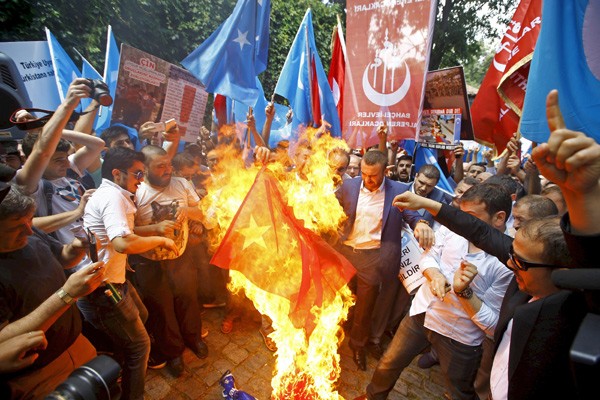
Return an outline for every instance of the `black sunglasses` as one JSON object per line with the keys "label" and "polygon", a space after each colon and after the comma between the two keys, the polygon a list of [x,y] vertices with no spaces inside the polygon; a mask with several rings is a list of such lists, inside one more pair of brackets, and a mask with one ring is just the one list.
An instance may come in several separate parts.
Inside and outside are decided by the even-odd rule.
{"label": "black sunglasses", "polygon": [[[516,270],[527,271],[530,268],[563,268],[562,266],[552,265],[540,263],[535,263],[526,261],[519,257],[514,253],[514,249],[511,244],[508,256],[513,265],[516,267]],[[515,269],[509,266],[509,269],[515,270]]]}
{"label": "black sunglasses", "polygon": [[[141,181],[142,180],[144,176],[144,172],[142,171],[138,171],[130,174],[139,181]],[[129,174],[130,172],[126,170],[119,170],[122,172],[126,174]]]}

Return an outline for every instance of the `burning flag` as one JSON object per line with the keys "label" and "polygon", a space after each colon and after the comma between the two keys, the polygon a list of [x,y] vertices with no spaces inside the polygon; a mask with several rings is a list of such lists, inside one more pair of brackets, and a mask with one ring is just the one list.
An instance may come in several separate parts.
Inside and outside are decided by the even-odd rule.
{"label": "burning flag", "polygon": [[286,205],[274,177],[263,170],[258,174],[254,183],[233,220],[219,248],[210,262],[222,268],[239,271],[258,288],[289,300],[290,304],[289,317],[296,328],[304,327],[309,337],[315,327],[315,317],[310,314],[311,308],[315,306],[320,307],[333,301],[337,292],[348,282],[355,272],[351,263],[313,232],[304,227],[303,223],[296,219],[291,208]]}

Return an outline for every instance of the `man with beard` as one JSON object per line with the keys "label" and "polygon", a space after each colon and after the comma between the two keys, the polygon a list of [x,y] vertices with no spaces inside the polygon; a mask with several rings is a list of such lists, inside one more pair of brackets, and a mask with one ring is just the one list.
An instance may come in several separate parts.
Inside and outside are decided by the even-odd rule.
{"label": "man with beard", "polygon": [[[450,204],[452,201],[452,197],[440,189],[436,188],[436,186],[440,178],[440,171],[434,166],[430,164],[426,164],[421,167],[415,177],[415,179],[410,185],[402,184],[411,192],[423,197],[446,204]],[[416,217],[412,220],[425,221],[431,226],[433,226],[434,219],[430,212],[424,209],[414,211],[406,210],[407,213]],[[411,228],[415,228],[411,224]]]}
{"label": "man with beard", "polygon": [[178,378],[185,371],[182,356],[186,346],[192,350],[197,357],[202,359],[208,357],[208,348],[202,337],[201,311],[197,296],[199,277],[196,262],[199,248],[188,243],[190,235],[201,234],[200,222],[202,215],[198,207],[199,197],[191,184],[186,179],[172,176],[172,167],[170,158],[165,150],[157,146],[150,145],[143,148],[146,170],[145,180],[137,190],[137,211],[135,221],[135,233],[144,236],[156,235],[171,238],[175,243],[178,251],[165,251],[161,249],[152,249],[139,255],[130,257],[130,263],[135,270],[137,283],[149,313],[147,328],[154,340],[151,351],[150,368],[160,368],[166,362],[171,373]]}
{"label": "man with beard", "polygon": [[406,154],[399,157],[397,161],[397,180],[401,182],[408,183],[410,182],[410,175],[413,163],[412,157]]}

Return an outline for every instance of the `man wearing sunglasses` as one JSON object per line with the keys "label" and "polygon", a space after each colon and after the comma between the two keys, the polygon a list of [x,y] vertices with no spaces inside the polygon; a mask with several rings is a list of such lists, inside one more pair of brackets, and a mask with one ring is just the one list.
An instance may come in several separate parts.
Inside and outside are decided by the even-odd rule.
{"label": "man wearing sunglasses", "polygon": [[84,316],[94,327],[107,333],[114,343],[125,355],[122,384],[123,399],[143,399],[145,375],[150,349],[150,340],[144,324],[148,314],[135,289],[126,279],[127,255],[145,252],[156,248],[177,252],[177,248],[172,239],[158,236],[139,236],[134,233],[134,220],[136,206],[133,200],[135,192],[144,178],[144,155],[129,148],[119,147],[107,151],[102,167],[102,183],[86,205],[84,216],[84,227],[90,230],[96,237],[98,245],[98,259],[105,262],[106,273],[105,278],[119,293],[121,300],[113,292],[111,297],[106,293],[107,287],[103,286],[78,301],[78,306]]}

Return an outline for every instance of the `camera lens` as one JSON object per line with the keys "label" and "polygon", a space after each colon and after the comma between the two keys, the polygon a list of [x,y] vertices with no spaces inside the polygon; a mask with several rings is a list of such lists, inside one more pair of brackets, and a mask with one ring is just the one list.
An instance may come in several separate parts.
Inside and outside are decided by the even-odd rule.
{"label": "camera lens", "polygon": [[116,384],[120,371],[120,366],[116,361],[106,355],[102,355],[95,358],[86,364],[74,370],[68,378],[56,388],[54,392],[47,396],[46,400],[50,399],[55,400],[61,399],[78,400],[110,400],[118,389]]}

